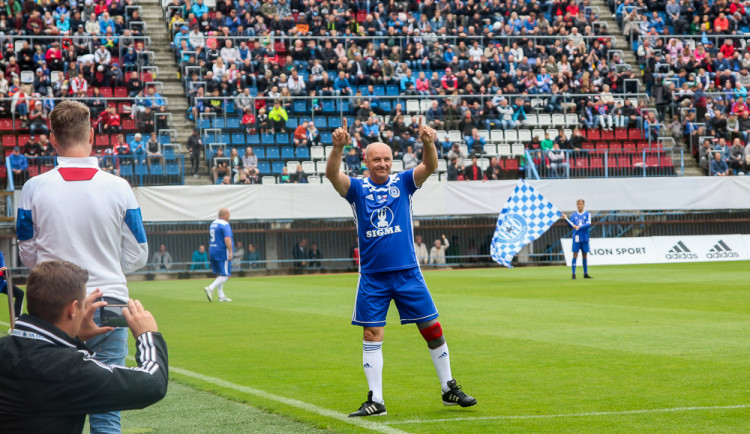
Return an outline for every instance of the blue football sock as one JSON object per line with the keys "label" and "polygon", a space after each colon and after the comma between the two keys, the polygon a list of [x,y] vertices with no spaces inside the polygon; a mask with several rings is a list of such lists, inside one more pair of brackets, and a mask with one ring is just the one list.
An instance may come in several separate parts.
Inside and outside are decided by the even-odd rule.
{"label": "blue football sock", "polygon": [[584,274],[587,275],[588,273],[587,258],[583,258],[583,264]]}
{"label": "blue football sock", "polygon": [[572,274],[575,275],[576,271],[576,266],[577,258],[573,258],[572,263]]}

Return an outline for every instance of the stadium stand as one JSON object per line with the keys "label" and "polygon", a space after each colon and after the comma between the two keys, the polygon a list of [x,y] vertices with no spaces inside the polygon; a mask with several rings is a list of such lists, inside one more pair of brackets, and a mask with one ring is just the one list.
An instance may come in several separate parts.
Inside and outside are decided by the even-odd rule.
{"label": "stadium stand", "polygon": [[[175,60],[179,63],[191,108],[187,114],[202,130],[207,162],[211,163],[211,147],[239,147],[239,157],[247,146],[266,148],[264,161],[306,161],[309,157],[275,151],[291,145],[326,143],[343,118],[347,118],[359,166],[352,156],[344,166],[353,173],[361,173],[362,149],[374,139],[390,143],[398,160],[411,144],[420,156],[415,130],[421,116],[440,131],[442,156],[446,158],[437,180],[462,179],[464,157],[450,165],[450,141],[467,145],[467,157],[476,154],[494,177],[542,176],[642,176],[674,174],[674,151],[656,142],[661,126],[648,118],[637,75],[614,45],[616,39],[598,18],[597,9],[568,2],[550,4],[522,3],[515,7],[496,4],[480,6],[427,1],[421,4],[397,2],[391,7],[353,4],[351,10],[336,4],[237,3],[221,2],[201,13],[175,0],[165,6],[165,16],[173,35]],[[550,150],[539,148],[546,133],[563,148],[565,172],[551,171],[536,154]],[[506,145],[523,145],[524,153],[506,153]],[[277,174],[272,163],[263,174]],[[278,99],[283,110],[271,108]]]}
{"label": "stadium stand", "polygon": [[[58,101],[71,97],[89,105],[97,134],[93,154],[101,159],[101,166],[120,173],[134,185],[182,183],[182,156],[172,155],[172,160],[153,157],[162,154],[161,144],[169,141],[163,133],[170,126],[166,100],[160,96],[158,90],[160,84],[155,78],[159,68],[153,64],[149,37],[145,35],[146,27],[141,18],[142,8],[130,1],[104,3],[82,2],[22,2],[14,0],[6,2],[0,13],[0,20],[4,26],[0,64],[0,132],[2,136],[3,158],[13,153],[15,146],[24,155],[30,176],[46,171],[55,165],[54,150],[48,143],[49,130],[48,115]],[[123,141],[132,145],[136,131],[148,135],[155,131],[157,144],[148,152],[145,145],[130,152],[118,151],[116,137],[123,133]],[[179,172],[171,177],[165,175],[170,164],[180,166]],[[151,154],[147,165],[144,158],[136,158],[141,154]],[[12,170],[10,159],[6,159],[4,169]],[[18,178],[9,180],[9,187],[14,188],[15,181],[24,181]],[[120,171],[123,166],[131,167]]]}

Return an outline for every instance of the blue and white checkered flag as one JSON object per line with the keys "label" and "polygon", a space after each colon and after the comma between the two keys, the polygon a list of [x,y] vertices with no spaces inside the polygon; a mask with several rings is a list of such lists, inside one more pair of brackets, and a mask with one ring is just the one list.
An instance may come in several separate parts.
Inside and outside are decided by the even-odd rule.
{"label": "blue and white checkered flag", "polygon": [[537,239],[549,229],[561,216],[561,212],[522,179],[520,179],[513,194],[509,197],[504,208],[499,215],[496,229],[491,244],[491,256],[497,262],[511,269],[511,262],[514,256],[527,244]]}

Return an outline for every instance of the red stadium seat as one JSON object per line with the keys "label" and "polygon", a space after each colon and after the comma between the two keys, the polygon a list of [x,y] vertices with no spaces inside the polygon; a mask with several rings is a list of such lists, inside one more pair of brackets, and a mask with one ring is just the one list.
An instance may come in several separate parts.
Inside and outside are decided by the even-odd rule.
{"label": "red stadium seat", "polygon": [[0,130],[9,130],[7,131],[13,130],[13,123],[11,119],[0,119]]}
{"label": "red stadium seat", "polygon": [[587,137],[589,140],[596,141],[601,140],[601,135],[599,130],[597,129],[590,129],[588,130],[587,131]]}
{"label": "red stadium seat", "polygon": [[113,95],[112,89],[108,87],[101,87],[100,90],[101,96],[107,98],[111,98]]}
{"label": "red stadium seat", "polygon": [[626,142],[623,144],[623,148],[626,153],[632,153],[636,152],[636,144],[633,142]]}
{"label": "red stadium seat", "polygon": [[3,136],[2,141],[3,147],[7,147],[11,148],[15,146],[16,146],[16,137],[12,135],[7,135]]}
{"label": "red stadium seat", "polygon": [[136,129],[135,121],[132,119],[123,119],[122,122],[122,126],[123,130],[130,131],[132,131]]}
{"label": "red stadium seat", "polygon": [[651,145],[647,142],[642,141],[637,143],[637,151],[640,152],[645,150],[649,150],[651,147]]}
{"label": "red stadium seat", "polygon": [[7,178],[7,169],[5,165],[1,165],[0,168],[0,179],[4,179]]}
{"label": "red stadium seat", "polygon": [[115,87],[114,90],[114,97],[119,98],[124,98],[128,97],[128,93],[126,88],[124,87]]}
{"label": "red stadium seat", "polygon": [[618,169],[625,170],[632,168],[632,164],[629,156],[619,156],[617,165]]}
{"label": "red stadium seat", "polygon": [[614,132],[610,130],[606,130],[601,132],[601,140],[610,141],[614,140],[615,136],[614,137]]}
{"label": "red stadium seat", "polygon": [[519,167],[518,160],[514,158],[506,160],[505,169],[505,170],[512,171],[518,171]]}
{"label": "red stadium seat", "polygon": [[100,134],[96,136],[95,142],[95,146],[100,147],[106,147],[110,146],[110,139],[108,135],[102,134]]}
{"label": "red stadium seat", "polygon": [[590,161],[590,168],[593,169],[602,169],[604,168],[604,164],[603,159],[602,157],[592,157]]}
{"label": "red stadium seat", "polygon": [[19,131],[21,130],[26,131],[30,128],[26,127],[24,127],[23,122],[22,120],[18,119],[16,119],[13,125],[13,129],[17,130],[15,131]]}
{"label": "red stadium seat", "polygon": [[577,170],[581,171],[585,171],[589,169],[589,163],[588,158],[584,157],[582,157],[574,160],[574,168]]}
{"label": "red stadium seat", "polygon": [[595,151],[598,153],[604,153],[608,151],[609,150],[607,142],[599,142],[595,144]]}
{"label": "red stadium seat", "polygon": [[584,142],[582,145],[582,149],[585,150],[593,151],[594,149],[594,144],[591,142]]}
{"label": "red stadium seat", "polygon": [[39,167],[35,165],[29,165],[28,167],[29,177],[33,177],[39,175]]}
{"label": "red stadium seat", "polygon": [[628,133],[626,129],[621,128],[617,128],[616,130],[615,128],[615,139],[621,141],[628,140]]}
{"label": "red stadium seat", "polygon": [[628,130],[628,139],[631,140],[639,140],[643,138],[643,135],[641,130],[637,128],[631,128],[629,129]]}
{"label": "red stadium seat", "polygon": [[613,142],[609,144],[609,148],[610,152],[616,153],[620,153],[623,149],[623,145],[619,142]]}

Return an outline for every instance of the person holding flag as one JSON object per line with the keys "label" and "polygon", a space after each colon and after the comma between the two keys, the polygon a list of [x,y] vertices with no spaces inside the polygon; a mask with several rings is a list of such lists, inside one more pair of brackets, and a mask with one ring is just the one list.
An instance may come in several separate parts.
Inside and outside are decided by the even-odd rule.
{"label": "person holding flag", "polygon": [[572,279],[576,279],[576,264],[579,251],[582,251],[582,259],[584,271],[584,278],[587,279],[593,278],[588,274],[588,269],[587,256],[590,250],[589,243],[589,230],[591,226],[591,216],[588,211],[584,211],[585,201],[582,199],[577,199],[577,207],[578,211],[569,217],[563,213],[562,216],[573,230],[574,228],[572,248],[573,255],[572,264]]}

